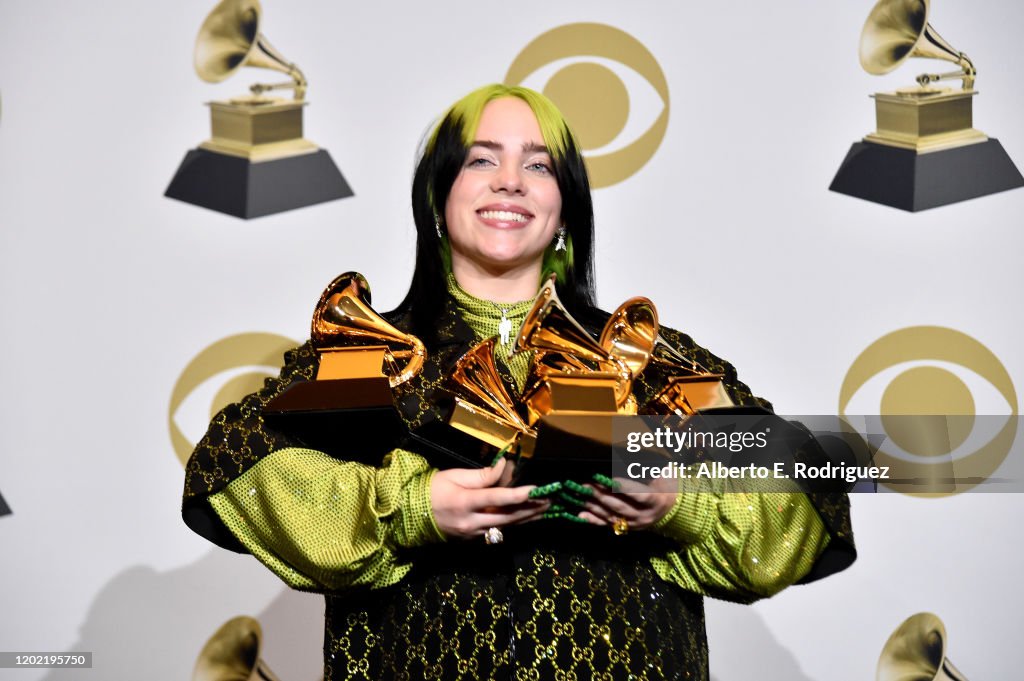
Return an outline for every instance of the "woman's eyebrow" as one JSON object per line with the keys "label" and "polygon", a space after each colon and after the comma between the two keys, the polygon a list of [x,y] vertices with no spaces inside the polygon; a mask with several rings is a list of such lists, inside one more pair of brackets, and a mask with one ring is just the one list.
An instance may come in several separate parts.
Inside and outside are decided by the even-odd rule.
{"label": "woman's eyebrow", "polygon": [[[501,151],[505,148],[501,143],[490,140],[477,140],[472,143],[471,147],[482,147],[496,151]],[[549,153],[546,145],[528,142],[522,145],[523,152],[528,153]]]}

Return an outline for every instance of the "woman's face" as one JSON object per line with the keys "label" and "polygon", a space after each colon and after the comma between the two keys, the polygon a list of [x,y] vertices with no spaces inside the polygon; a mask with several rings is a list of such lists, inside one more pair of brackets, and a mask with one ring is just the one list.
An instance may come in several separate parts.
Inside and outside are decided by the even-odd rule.
{"label": "woman's face", "polygon": [[514,97],[504,97],[489,102],[483,110],[474,141],[468,152],[466,160],[449,193],[445,213],[454,270],[467,263],[498,275],[516,269],[539,267],[545,249],[552,241],[560,222],[561,198],[551,157],[547,151],[536,117],[526,102]]}

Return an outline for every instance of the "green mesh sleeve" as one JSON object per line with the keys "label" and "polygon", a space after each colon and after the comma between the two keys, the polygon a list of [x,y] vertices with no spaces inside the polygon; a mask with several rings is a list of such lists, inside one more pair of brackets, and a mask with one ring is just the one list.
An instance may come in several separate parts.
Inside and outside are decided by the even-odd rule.
{"label": "green mesh sleeve", "polygon": [[334,591],[357,586],[383,587],[399,582],[412,567],[403,549],[445,540],[434,521],[430,505],[430,480],[434,471],[419,454],[394,449],[379,468],[351,462],[342,462],[310,449],[288,448],[273,452],[209,499],[220,519],[252,554],[293,588],[314,591]]}
{"label": "green mesh sleeve", "polygon": [[797,493],[691,493],[679,493],[675,506],[651,529],[681,544],[680,549],[651,559],[652,566],[661,577],[690,591],[734,601],[749,602],[774,594],[805,576],[829,542],[829,535],[815,508],[805,495]]}

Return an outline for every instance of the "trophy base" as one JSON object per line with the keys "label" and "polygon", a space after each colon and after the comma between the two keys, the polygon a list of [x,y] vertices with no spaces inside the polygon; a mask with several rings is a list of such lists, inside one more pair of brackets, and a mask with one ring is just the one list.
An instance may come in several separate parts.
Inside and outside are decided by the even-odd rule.
{"label": "trophy base", "polygon": [[500,448],[465,432],[441,420],[433,420],[409,432],[405,445],[426,458],[431,465],[443,470],[454,467],[467,468],[483,468],[491,464]]}
{"label": "trophy base", "polygon": [[198,148],[187,153],[165,193],[167,197],[244,219],[254,218],[352,196],[353,192],[326,150],[320,149],[310,153],[258,162],[237,156]]}
{"label": "trophy base", "polygon": [[[509,453],[510,458],[519,458],[514,478],[515,484],[543,484],[571,479],[587,482],[594,473],[611,474],[613,462],[613,425],[616,413],[575,412],[546,415],[539,423],[537,438],[521,438],[519,443],[524,449],[519,457]],[[458,425],[453,425],[439,420],[429,422],[409,433],[408,440],[410,446],[438,468],[464,467],[479,468],[491,465],[500,448],[489,439],[483,438],[476,428],[471,434]]]}
{"label": "trophy base", "polygon": [[407,432],[405,424],[394,405],[387,379],[382,377],[330,380],[319,380],[297,383],[269,402],[264,409],[263,416],[268,425],[297,440],[309,448],[324,452],[339,459],[379,466],[384,454],[399,445]]}
{"label": "trophy base", "polygon": [[678,376],[670,378],[668,383],[651,401],[644,409],[646,415],[673,414],[680,416],[695,413],[699,410],[718,408],[727,408],[735,406],[725,388],[722,374],[700,374],[691,376]]}
{"label": "trophy base", "polygon": [[955,203],[1024,186],[1024,179],[997,139],[990,138],[983,142],[925,153],[871,142],[857,142],[853,144],[829,187],[832,191],[912,212]]}
{"label": "trophy base", "polygon": [[580,482],[589,482],[595,473],[599,473],[611,477],[614,472],[614,436],[613,425],[619,416],[614,412],[562,412],[545,415],[537,425],[537,437],[532,458],[522,460],[522,467],[517,472],[517,484],[543,484],[571,479]]}
{"label": "trophy base", "polygon": [[[449,425],[498,449],[513,445],[523,438],[523,434],[517,427],[501,418],[497,417],[483,409],[456,397],[454,410],[449,420]],[[532,446],[526,450],[527,456],[532,452]]]}
{"label": "trophy base", "polygon": [[864,141],[910,149],[922,153],[984,142],[987,138],[985,134],[973,128],[973,99],[978,93],[973,90],[937,90],[917,88],[891,93],[877,93],[871,96],[876,100],[876,118],[877,130],[865,137]]}

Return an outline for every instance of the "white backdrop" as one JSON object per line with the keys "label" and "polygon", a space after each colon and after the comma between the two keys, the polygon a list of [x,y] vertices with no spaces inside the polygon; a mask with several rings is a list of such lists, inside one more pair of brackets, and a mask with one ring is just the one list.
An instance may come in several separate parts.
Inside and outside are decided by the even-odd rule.
{"label": "white backdrop", "polygon": [[[162,197],[184,153],[209,136],[207,101],[243,93],[249,83],[280,76],[248,69],[217,87],[199,81],[191,67],[192,42],[212,1],[164,3],[0,0],[0,253],[2,283],[0,492],[14,513],[0,518],[0,651],[93,651],[92,671],[0,670],[0,679],[187,679],[201,644],[225,619],[244,612],[261,618],[266,631],[266,659],[283,680],[312,681],[320,676],[321,600],[287,590],[252,558],[223,552],[188,531],[179,515],[183,470],[170,438],[169,417],[192,442],[202,434],[212,398],[237,367],[208,378],[170,415],[172,389],[202,349],[238,333],[269,333],[305,339],[312,306],[324,285],[343,270],[359,269],[373,285],[375,308],[390,309],[403,297],[411,267],[413,231],[408,196],[416,149],[433,118],[471,87],[502,80],[516,55],[540,33],[575,22],[607,23],[631,35],[656,57],[669,85],[670,113],[665,139],[648,163],[629,179],[596,191],[598,299],[606,309],[637,293],[654,299],[662,319],[739,366],[741,378],[785,413],[836,413],[840,383],[857,356],[876,339],[908,326],[953,327],[987,345],[1018,384],[1024,379],[1020,305],[1023,189],[912,215],[826,191],[850,144],[874,128],[872,92],[904,86],[933,65],[912,64],[883,79],[864,74],[857,61],[858,35],[872,2],[694,3],[523,0],[514,7],[474,3],[352,3],[265,0],[264,32],[310,79],[305,135],[330,152],[354,191],[352,198],[246,222]],[[890,494],[854,498],[854,524],[861,558],[845,573],[748,608],[709,602],[712,675],[719,681],[765,678],[852,681],[872,678],[878,654],[892,628],[915,611],[934,610],[947,624],[952,659],[971,679],[1011,679],[1022,600],[1017,574],[1022,497],[979,493],[929,500]],[[931,22],[979,68],[974,121],[1024,167],[1024,58],[1018,48],[1024,5],[1010,0],[934,0]],[[644,129],[659,114],[660,99],[635,93],[629,130]],[[977,395],[978,413],[1008,413],[1010,406]]]}

